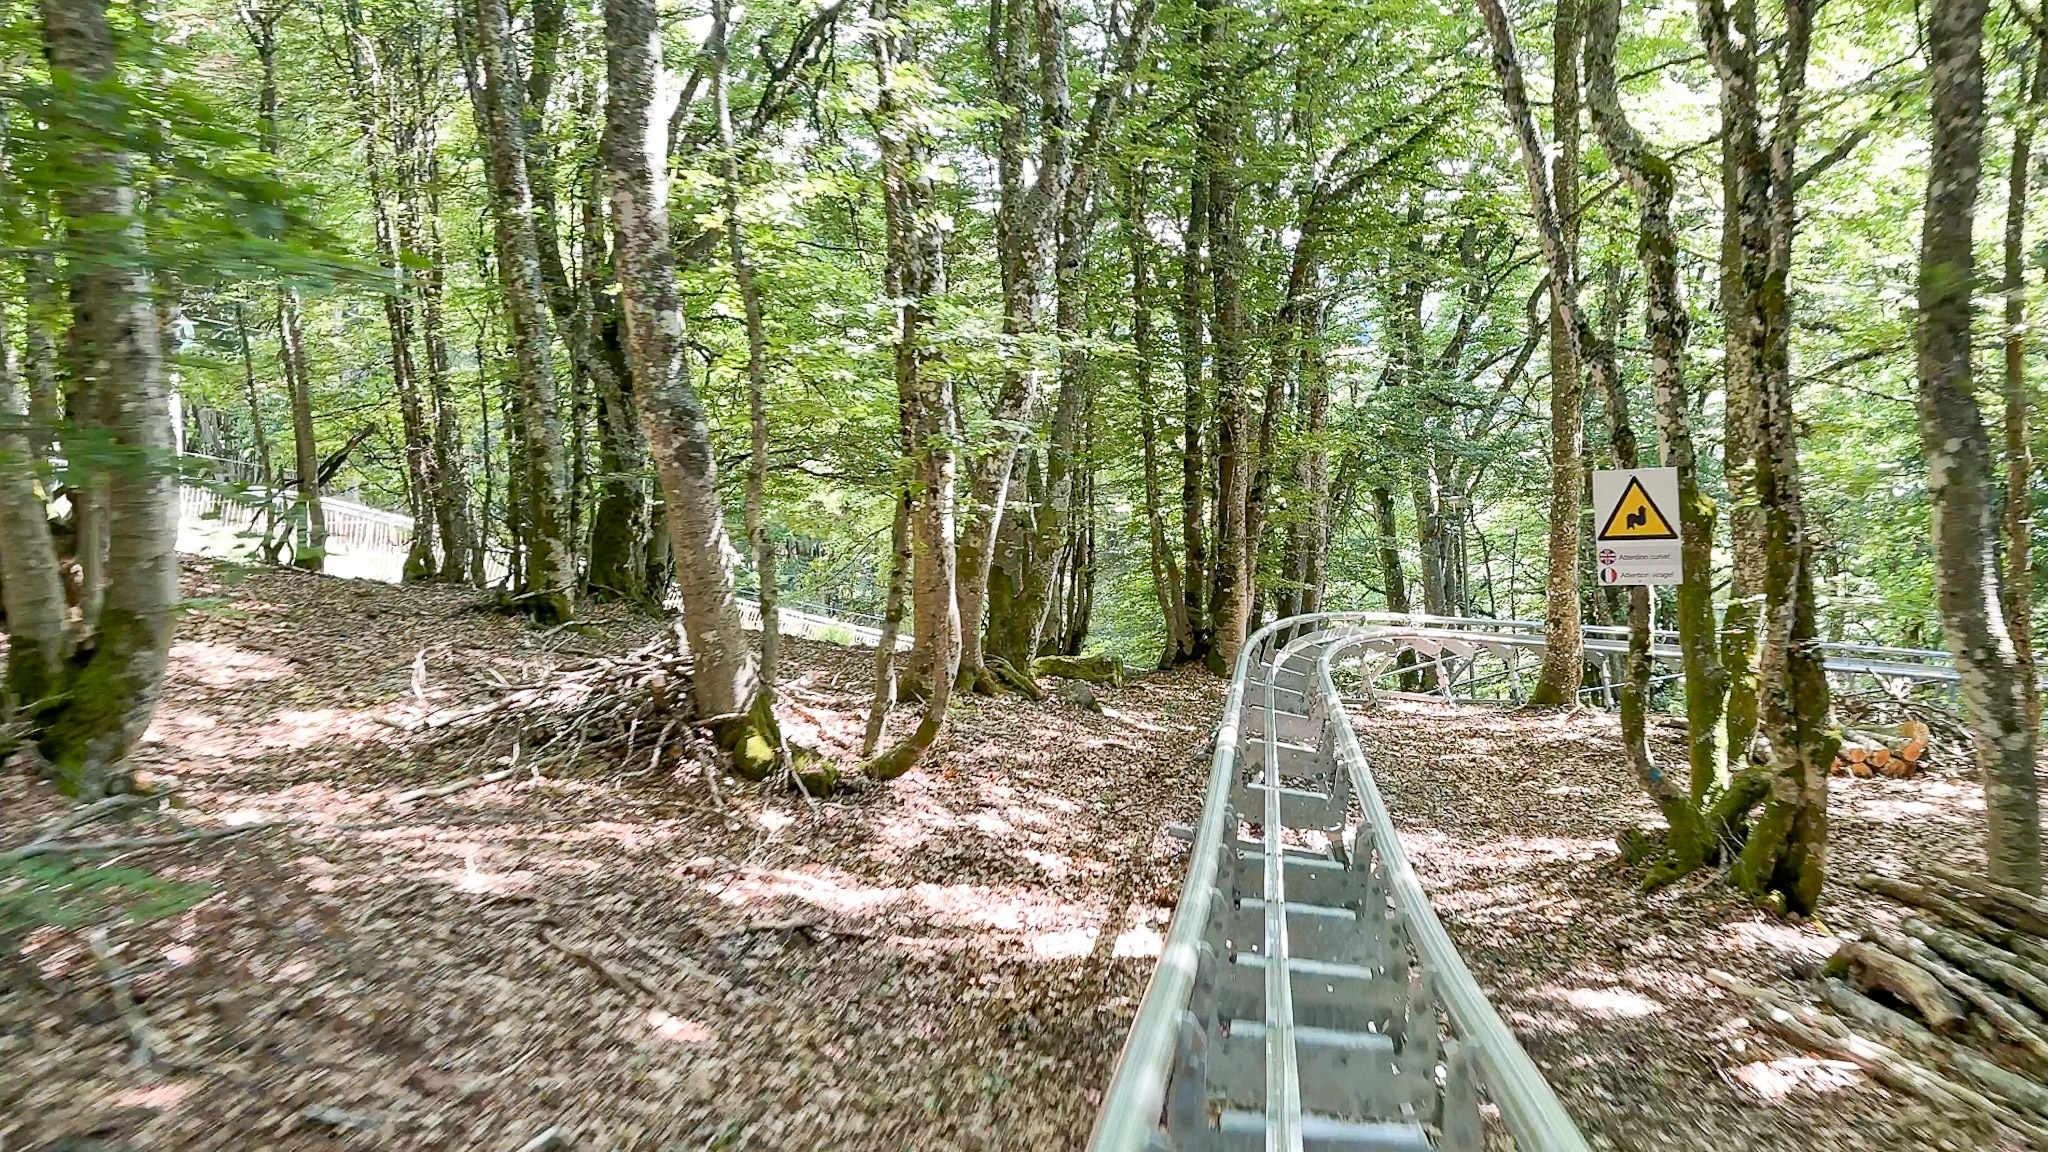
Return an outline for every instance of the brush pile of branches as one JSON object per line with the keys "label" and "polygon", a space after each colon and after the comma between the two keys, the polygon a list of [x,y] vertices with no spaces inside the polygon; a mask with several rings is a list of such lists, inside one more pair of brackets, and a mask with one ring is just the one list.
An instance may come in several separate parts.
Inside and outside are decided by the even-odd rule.
{"label": "brush pile of branches", "polygon": [[1945,1113],[1988,1121],[2040,1147],[2048,1147],[2048,900],[1937,864],[1916,880],[1870,874],[1854,877],[1855,886],[1904,907],[1897,928],[1874,923],[1841,944],[1812,990],[1832,1012],[1743,984],[1716,972],[1715,983],[1752,1001],[1754,1022],[1812,1051],[1851,1061],[1888,1086],[1920,1097]]}
{"label": "brush pile of branches", "polygon": [[[437,710],[404,726],[414,753],[468,751],[465,767],[509,757],[508,768],[455,782],[465,786],[511,775],[514,770],[544,771],[592,759],[649,775],[691,760],[715,771],[724,756],[699,729],[688,658],[674,636],[666,636],[624,655],[591,657],[546,671],[530,682],[511,683],[492,671],[485,700]],[[417,790],[417,796],[437,794],[437,790]],[[416,667],[416,687],[424,678]]]}

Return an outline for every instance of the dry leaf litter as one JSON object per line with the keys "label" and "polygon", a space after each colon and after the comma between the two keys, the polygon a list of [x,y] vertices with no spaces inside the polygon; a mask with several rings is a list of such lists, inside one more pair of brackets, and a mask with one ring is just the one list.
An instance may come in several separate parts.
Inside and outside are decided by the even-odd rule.
{"label": "dry leaf litter", "polygon": [[[185,594],[199,603],[181,627],[164,706],[137,760],[153,785],[176,789],[167,811],[120,814],[67,835],[87,838],[246,831],[115,858],[213,893],[173,919],[34,932],[0,987],[0,1149],[934,1149],[1078,1148],[1164,932],[1184,858],[1162,828],[1196,816],[1220,685],[1197,672],[1147,676],[1102,695],[1103,715],[1064,701],[970,700],[921,770],[890,785],[809,805],[791,791],[719,781],[709,749],[688,733],[542,731],[464,719],[648,648],[666,625],[621,611],[553,632],[475,610],[475,594],[187,564]],[[1705,875],[1645,899],[1612,838],[1655,819],[1620,760],[1612,719],[1394,703],[1357,721],[1406,843],[1466,959],[1598,1149],[1978,1148],[1992,1139],[1874,1086],[1855,1067],[1795,1051],[1755,1029],[1703,973],[1716,966],[1765,986],[1815,969],[1831,938],[1761,913]],[[1952,767],[1906,779],[1836,780],[1831,867],[1903,873],[1933,860],[1973,868],[1982,792]],[[872,653],[788,640],[779,696],[792,738],[850,762],[859,739]],[[0,774],[0,846],[31,842],[66,806],[17,771]],[[1873,897],[1838,885],[1828,915],[1885,915]]]}

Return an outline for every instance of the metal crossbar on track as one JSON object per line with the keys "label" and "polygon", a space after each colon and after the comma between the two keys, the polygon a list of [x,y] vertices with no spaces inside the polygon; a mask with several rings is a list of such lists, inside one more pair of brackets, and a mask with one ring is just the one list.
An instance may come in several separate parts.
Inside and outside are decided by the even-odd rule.
{"label": "metal crossbar on track", "polygon": [[[1459,958],[1406,858],[1337,688],[1336,665],[1364,661],[1357,683],[1370,698],[1379,679],[1434,668],[1441,700],[1476,682],[1480,658],[1500,663],[1509,679],[1543,639],[1540,623],[1343,612],[1281,619],[1252,634],[1240,651],[1220,719],[1201,821],[1181,834],[1194,842],[1178,907],[1098,1114],[1090,1152],[1334,1152],[1340,1150],[1479,1152],[1487,1142],[1480,1101],[1489,1101],[1522,1152],[1586,1152],[1585,1140]],[[1946,685],[1956,676],[1944,653],[1838,646],[1828,653],[1832,672]],[[1587,630],[1589,651],[1626,650],[1626,639],[1601,628]],[[1675,636],[1662,634],[1655,655],[1676,662]]]}

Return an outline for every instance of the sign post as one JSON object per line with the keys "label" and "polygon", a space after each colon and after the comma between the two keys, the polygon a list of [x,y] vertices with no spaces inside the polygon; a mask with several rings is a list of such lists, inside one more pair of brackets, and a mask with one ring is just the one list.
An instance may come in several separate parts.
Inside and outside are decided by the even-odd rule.
{"label": "sign post", "polygon": [[1681,582],[1682,564],[1677,473],[1675,467],[1592,472],[1595,535],[1594,546],[1597,578],[1602,585],[1674,585]]}

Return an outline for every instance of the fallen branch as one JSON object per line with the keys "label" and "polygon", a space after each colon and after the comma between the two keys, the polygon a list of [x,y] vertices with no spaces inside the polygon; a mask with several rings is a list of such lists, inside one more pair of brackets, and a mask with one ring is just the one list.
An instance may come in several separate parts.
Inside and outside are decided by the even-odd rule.
{"label": "fallen branch", "polygon": [[1805,1049],[1832,1055],[1851,1061],[1888,1086],[1912,1094],[1957,1117],[1983,1116],[2039,1143],[2048,1143],[2048,1127],[2003,1105],[1965,1085],[1955,1083],[1885,1046],[1857,1035],[1840,1021],[1803,1006],[1796,1006],[1725,973],[1710,969],[1706,974],[1713,983],[1753,1003],[1757,1022]]}
{"label": "fallen branch", "polygon": [[93,927],[88,935],[89,945],[95,957],[107,974],[115,1006],[127,1025],[135,1046],[134,1063],[138,1066],[150,1064],[159,1054],[168,1053],[170,1046],[149,1021],[133,998],[129,974],[114,956],[106,928],[102,925]]}
{"label": "fallen branch", "polygon": [[2048,1012],[2048,984],[2020,964],[2007,959],[1995,948],[1957,933],[1910,917],[1901,924],[1904,931],[1982,979],[1995,981],[2018,993],[2037,1010]]}
{"label": "fallen branch", "polygon": [[1932,1059],[2010,1105],[2048,1116],[2048,1087],[2001,1067],[1968,1048],[1938,1036],[1906,1016],[1881,1005],[1840,980],[1830,979],[1823,981],[1822,997],[1847,1019],[1860,1022]]}
{"label": "fallen branch", "polygon": [[66,833],[109,814],[153,800],[160,799],[168,793],[125,793],[92,802],[52,819],[25,845],[0,855],[0,862],[10,862],[40,854],[43,846],[59,842]]}
{"label": "fallen branch", "polygon": [[1962,930],[2003,945],[2013,936],[2011,929],[1971,910],[1959,903],[1924,886],[1881,875],[1864,874],[1856,877],[1853,882],[1857,887],[1926,911]]}
{"label": "fallen branch", "polygon": [[543,926],[537,934],[543,942],[583,962],[621,990],[645,995],[660,1003],[666,1002],[667,993],[645,977],[613,963],[593,952],[556,937]]}
{"label": "fallen branch", "polygon": [[2048,938],[2048,901],[2018,890],[1937,863],[1926,869],[1933,875],[1955,886],[1977,894],[1987,900],[1988,914],[2005,921],[2017,930]]}
{"label": "fallen branch", "polygon": [[119,851],[163,847],[208,840],[215,840],[286,825],[288,821],[260,821],[224,829],[194,830],[175,835],[90,841],[54,841],[32,844],[0,857],[0,864],[47,855],[72,855],[108,851]]}
{"label": "fallen branch", "polygon": [[1997,992],[1984,983],[1944,962],[1924,943],[1884,929],[1866,929],[1865,936],[1898,955],[1910,958],[1919,966],[1938,977],[1942,983],[1960,995],[1989,1019],[1998,1035],[2028,1051],[2035,1059],[2048,1066],[2048,1042],[2037,1029],[2040,1019],[2031,1009]]}
{"label": "fallen branch", "polygon": [[512,776],[519,769],[514,756],[515,762],[506,768],[440,785],[419,788],[396,794],[389,801],[394,804],[404,804],[423,799],[440,798],[473,788],[501,781]]}
{"label": "fallen branch", "polygon": [[1842,944],[1836,954],[1860,988],[1880,989],[1911,1005],[1934,1031],[1951,1032],[1963,1022],[1964,1014],[1962,1006],[1934,975],[1904,956],[1895,954],[1876,944],[1850,941]]}

